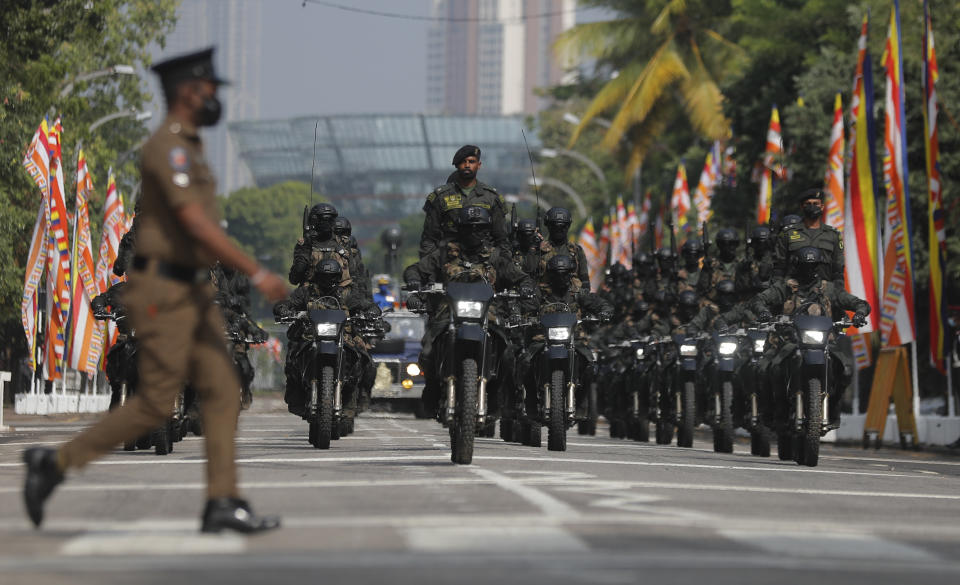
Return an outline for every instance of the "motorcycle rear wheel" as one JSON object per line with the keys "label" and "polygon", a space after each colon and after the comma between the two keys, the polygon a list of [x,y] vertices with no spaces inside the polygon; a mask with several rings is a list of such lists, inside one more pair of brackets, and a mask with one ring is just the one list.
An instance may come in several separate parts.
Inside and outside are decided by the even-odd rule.
{"label": "motorcycle rear wheel", "polygon": [[456,413],[451,428],[451,459],[454,464],[472,464],[478,407],[478,371],[477,362],[471,358],[467,358],[461,361],[460,371],[457,382],[459,389],[457,397]]}
{"label": "motorcycle rear wheel", "polygon": [[550,396],[550,417],[548,431],[548,450],[555,451],[566,451],[567,416],[566,411],[565,388],[565,373],[561,370],[554,370],[551,375]]}
{"label": "motorcycle rear wheel", "polygon": [[668,445],[673,441],[674,426],[670,421],[660,420],[656,424],[656,443],[662,445]]}
{"label": "motorcycle rear wheel", "polygon": [[175,431],[172,420],[167,420],[161,427],[153,432],[152,441],[154,445],[156,455],[167,455],[173,452],[173,435]]}
{"label": "motorcycle rear wheel", "polygon": [[794,456],[793,443],[793,436],[789,433],[778,433],[777,438],[777,451],[779,460],[786,461],[793,460]]}

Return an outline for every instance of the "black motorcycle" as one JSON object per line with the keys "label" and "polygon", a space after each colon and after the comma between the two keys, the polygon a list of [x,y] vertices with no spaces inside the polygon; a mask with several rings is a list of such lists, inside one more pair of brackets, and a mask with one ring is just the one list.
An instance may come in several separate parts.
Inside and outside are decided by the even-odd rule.
{"label": "black motorcycle", "polygon": [[746,344],[749,350],[749,359],[744,362],[740,369],[741,394],[737,401],[736,411],[740,425],[751,434],[751,454],[756,456],[770,457],[770,443],[771,433],[769,424],[772,416],[771,409],[772,397],[768,381],[762,373],[759,364],[765,349],[769,332],[773,330],[773,326],[758,324],[746,329],[738,329],[736,334],[742,344]]}
{"label": "black motorcycle", "polygon": [[475,437],[481,433],[488,434],[494,427],[500,405],[498,391],[490,386],[498,382],[499,361],[508,344],[506,337],[490,320],[490,306],[495,297],[519,298],[515,293],[495,293],[491,285],[485,282],[451,282],[445,285],[435,284],[428,288],[417,291],[420,295],[444,295],[449,308],[447,329],[437,338],[438,370],[445,392],[438,414],[441,421],[448,426],[451,443],[451,461],[460,464],[472,463]]}
{"label": "black motorcycle", "polygon": [[732,453],[734,444],[735,416],[735,403],[740,380],[739,373],[743,363],[741,346],[742,340],[735,332],[716,335],[713,340],[708,366],[710,395],[705,397],[706,419],[713,429],[714,451],[722,453]]}
{"label": "black motorcycle", "polygon": [[829,316],[797,313],[792,316],[784,316],[776,325],[782,337],[796,344],[795,352],[783,363],[787,378],[785,401],[778,410],[786,416],[779,421],[778,448],[781,459],[793,459],[797,464],[813,467],[818,465],[820,440],[830,429],[829,418],[830,392],[835,389],[836,383],[833,378],[837,368],[829,347],[831,334],[842,335],[845,329],[852,326],[852,322],[845,318],[835,323]]}
{"label": "black motorcycle", "polygon": [[608,393],[608,397],[606,415],[609,421],[611,438],[626,438],[643,442],[649,441],[650,404],[650,391],[651,377],[656,365],[656,347],[648,347],[650,337],[631,339],[608,345],[605,352],[605,364],[601,363],[608,375],[604,378]]}
{"label": "black motorcycle", "polygon": [[[308,327],[312,338],[311,342],[300,349],[299,361],[301,370],[301,377],[307,390],[307,403],[303,417],[309,424],[308,441],[317,449],[329,449],[332,440],[337,440],[352,427],[352,421],[344,410],[344,395],[350,403],[355,400],[361,373],[359,354],[344,343],[345,329],[348,323],[359,323],[367,319],[362,317],[348,317],[344,309],[314,309],[278,319],[278,323],[302,322],[304,327]],[[337,301],[332,296],[323,299]]]}
{"label": "black motorcycle", "polygon": [[659,406],[657,414],[657,444],[670,444],[676,427],[677,446],[688,448],[693,446],[693,432],[700,419],[697,408],[698,404],[697,395],[703,375],[701,356],[704,352],[703,344],[706,338],[702,336],[676,335],[655,340],[660,349],[656,380],[658,384],[653,391],[657,396]]}
{"label": "black motorcycle", "polygon": [[[529,428],[529,446],[539,445],[542,424],[548,427],[548,450],[566,451],[566,430],[589,416],[588,399],[588,389],[583,386],[584,373],[595,367],[595,359],[591,350],[576,346],[576,332],[578,324],[599,321],[590,317],[578,319],[578,315],[561,302],[545,305],[544,309],[556,308],[563,312],[543,312],[540,317],[540,328],[545,341],[530,356],[532,388],[526,389],[536,393],[538,412],[527,412]],[[578,416],[578,402],[583,404]]]}

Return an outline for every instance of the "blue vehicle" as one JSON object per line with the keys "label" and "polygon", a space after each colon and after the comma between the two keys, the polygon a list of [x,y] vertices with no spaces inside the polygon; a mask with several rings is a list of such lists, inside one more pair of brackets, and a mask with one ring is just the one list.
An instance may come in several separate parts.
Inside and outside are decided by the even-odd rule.
{"label": "blue vehicle", "polygon": [[383,339],[378,341],[369,352],[377,368],[376,378],[372,391],[372,400],[379,402],[400,402],[410,405],[419,416],[422,410],[421,395],[424,387],[425,379],[417,362],[421,349],[421,341],[424,333],[426,316],[403,310],[395,312],[385,313],[383,317],[390,325],[390,330]]}

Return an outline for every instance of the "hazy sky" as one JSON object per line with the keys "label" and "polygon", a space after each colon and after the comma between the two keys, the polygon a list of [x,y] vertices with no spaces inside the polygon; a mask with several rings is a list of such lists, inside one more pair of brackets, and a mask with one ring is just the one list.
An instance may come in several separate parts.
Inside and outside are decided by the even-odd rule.
{"label": "hazy sky", "polygon": [[[401,19],[354,13],[316,4],[303,5],[302,0],[265,0],[263,4],[261,118],[268,119],[317,114],[420,112],[425,109],[427,34],[430,22]],[[429,16],[431,0],[334,0],[339,4],[370,10],[424,16]],[[604,16],[600,11],[578,11],[578,21],[595,20]]]}

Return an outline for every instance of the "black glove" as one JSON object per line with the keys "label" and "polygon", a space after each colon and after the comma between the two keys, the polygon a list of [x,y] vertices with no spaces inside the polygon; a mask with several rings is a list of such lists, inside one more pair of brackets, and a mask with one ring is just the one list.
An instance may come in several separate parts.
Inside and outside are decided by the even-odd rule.
{"label": "black glove", "polygon": [[612,312],[608,311],[600,311],[599,316],[600,320],[604,322],[608,322],[612,320],[614,316]]}
{"label": "black glove", "polygon": [[723,319],[717,318],[714,323],[714,328],[719,334],[724,335],[729,332],[729,326]]}
{"label": "black glove", "polygon": [[759,322],[763,322],[765,323],[769,322],[773,320],[773,316],[771,312],[767,310],[762,310],[757,314],[757,318]]}
{"label": "black glove", "polygon": [[525,299],[529,299],[534,297],[535,293],[534,289],[530,287],[520,287],[518,292],[521,298]]}
{"label": "black glove", "polygon": [[411,311],[420,311],[423,307],[423,302],[419,295],[414,294],[408,297],[406,303],[407,309]]}
{"label": "black glove", "polygon": [[422,287],[422,283],[418,280],[412,280],[407,282],[404,288],[409,291],[419,291]]}
{"label": "black glove", "polygon": [[852,322],[855,327],[860,328],[867,324],[867,320],[866,315],[858,311],[853,315]]}

